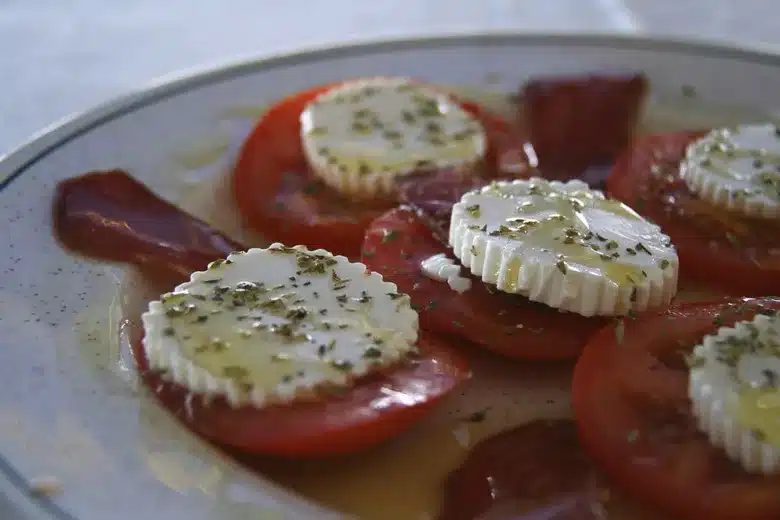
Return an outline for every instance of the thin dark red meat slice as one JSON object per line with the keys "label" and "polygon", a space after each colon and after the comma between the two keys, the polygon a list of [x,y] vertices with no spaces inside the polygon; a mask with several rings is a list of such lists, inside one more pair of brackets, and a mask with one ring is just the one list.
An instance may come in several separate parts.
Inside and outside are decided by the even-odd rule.
{"label": "thin dark red meat slice", "polygon": [[444,485],[444,497],[438,520],[603,520],[607,518],[602,502],[604,495],[604,484],[597,468],[582,450],[574,422],[569,420],[537,420],[481,441],[471,451],[464,463],[449,475]]}
{"label": "thin dark red meat slice", "polygon": [[610,166],[632,138],[648,88],[647,77],[637,73],[614,74],[592,74],[560,76],[534,79],[524,85],[519,96],[522,100],[518,123],[529,137],[538,160],[538,167],[544,177],[561,180],[583,177],[588,169],[587,182],[595,187],[602,186]]}
{"label": "thin dark red meat slice", "polygon": [[414,209],[439,240],[447,245],[450,216],[453,204],[459,200],[466,192],[478,188],[488,182],[484,178],[464,175],[456,170],[442,170],[427,175],[406,180],[399,186],[399,196],[400,202]]}
{"label": "thin dark red meat slice", "polygon": [[154,194],[150,189],[121,170],[92,172],[63,181],[57,185],[53,208],[53,224],[56,237],[67,249],[101,260],[133,264],[155,281],[172,287],[188,279],[191,272],[204,269],[210,261],[227,256],[234,251],[245,250],[244,246],[219,232],[203,221],[192,216]]}

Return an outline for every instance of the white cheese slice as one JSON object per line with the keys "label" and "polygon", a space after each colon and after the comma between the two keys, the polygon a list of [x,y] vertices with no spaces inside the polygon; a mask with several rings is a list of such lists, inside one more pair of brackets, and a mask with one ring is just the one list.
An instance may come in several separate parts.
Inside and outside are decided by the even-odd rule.
{"label": "white cheese slice", "polygon": [[497,182],[465,194],[453,207],[448,240],[461,264],[483,280],[506,292],[519,294],[552,307],[585,315],[620,315],[668,304],[677,290],[678,257],[667,236],[655,225],[642,218],[630,208],[603,195],[577,180],[564,183],[537,178],[507,182]]}
{"label": "white cheese slice", "polygon": [[440,253],[425,259],[421,264],[421,271],[428,277],[437,281],[446,282],[450,288],[459,293],[467,291],[471,286],[471,279],[460,276],[461,267],[453,260],[447,257],[444,253]]}
{"label": "white cheese slice", "polygon": [[393,193],[397,178],[425,169],[470,165],[479,162],[486,154],[487,142],[481,123],[443,92],[407,79],[378,77],[346,82],[322,94],[305,107],[301,115],[301,138],[304,152],[310,167],[326,184],[341,192],[357,198],[383,197]]}
{"label": "white cheese slice", "polygon": [[700,428],[707,435],[714,446],[724,449],[731,459],[741,464],[746,471],[759,474],[780,474],[780,315],[772,315],[757,315],[753,321],[740,322],[733,327],[723,327],[714,335],[706,336],[700,345],[696,347],[690,360],[689,397]]}
{"label": "white cheese slice", "polygon": [[690,145],[680,166],[680,175],[693,192],[714,205],[749,216],[772,219],[780,218],[780,130],[774,124],[753,124],[714,130]]}
{"label": "white cheese slice", "polygon": [[206,271],[193,273],[190,280],[151,304],[142,317],[145,333],[143,344],[151,369],[166,371],[170,379],[197,394],[224,396],[234,407],[249,403],[258,407],[312,396],[319,390],[349,386],[359,376],[397,363],[416,348],[418,317],[406,295],[399,294],[394,284],[383,281],[381,275],[366,270],[365,266],[321,250],[309,251],[303,246],[287,247],[274,243],[270,248],[231,254],[227,259],[212,263]]}

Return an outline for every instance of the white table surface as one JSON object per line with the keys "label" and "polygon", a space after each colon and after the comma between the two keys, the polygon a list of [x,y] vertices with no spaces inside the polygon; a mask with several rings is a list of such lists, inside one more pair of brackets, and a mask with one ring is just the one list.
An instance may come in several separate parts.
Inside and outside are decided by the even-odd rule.
{"label": "white table surface", "polygon": [[486,30],[608,32],[635,33],[724,40],[751,45],[780,45],[779,5],[770,0],[300,0],[0,0],[0,155],[25,141],[31,134],[61,118],[132,89],[160,75],[182,68],[248,55],[269,54],[303,47],[361,39]]}
{"label": "white table surface", "polygon": [[[0,156],[22,143],[34,133],[57,120],[90,107],[175,70],[252,55],[271,54],[306,47],[346,41],[461,32],[506,31],[623,33],[725,41],[747,46],[780,47],[780,4],[771,0],[301,0],[0,0]],[[20,512],[11,511],[0,494],[0,519],[22,518]]]}

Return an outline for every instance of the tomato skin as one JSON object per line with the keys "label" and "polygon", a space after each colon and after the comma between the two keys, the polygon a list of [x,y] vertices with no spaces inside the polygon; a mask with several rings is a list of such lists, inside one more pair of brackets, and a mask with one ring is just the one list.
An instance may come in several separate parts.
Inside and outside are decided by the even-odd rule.
{"label": "tomato skin", "polygon": [[388,206],[387,202],[374,207],[359,205],[342,196],[309,174],[299,137],[299,116],[308,102],[337,84],[333,83],[309,89],[279,101],[262,116],[243,146],[233,171],[233,193],[240,212],[247,224],[269,240],[282,242],[290,245],[305,244],[312,249],[321,248],[353,258],[359,254],[359,248],[365,226]]}
{"label": "tomato skin", "polygon": [[673,307],[662,313],[624,321],[623,342],[617,341],[615,326],[607,327],[592,338],[576,365],[573,382],[573,396],[575,415],[583,445],[615,485],[622,488],[642,503],[677,520],[775,520],[780,518],[780,477],[750,476],[726,458],[725,452],[711,446],[706,436],[699,431],[691,414],[687,392],[688,376],[681,350],[688,353],[706,335],[740,320],[751,319],[756,313],[769,310],[780,311],[780,298],[743,298],[706,302],[688,303]]}
{"label": "tomato skin", "polygon": [[[233,171],[232,189],[240,212],[248,225],[269,239],[292,245],[305,244],[311,248],[321,248],[352,258],[358,258],[365,229],[374,218],[395,205],[393,200],[353,201],[321,182],[309,171],[299,138],[300,127],[299,116],[309,102],[322,93],[342,83],[338,82],[319,86],[295,94],[279,101],[262,116],[245,142]],[[480,175],[492,175],[498,155],[516,139],[509,123],[473,102],[459,102],[463,108],[479,120],[486,132],[488,144],[486,168],[478,170]]]}
{"label": "tomato skin", "polygon": [[737,226],[732,230],[712,215],[696,210],[704,203],[692,194],[679,176],[678,168],[687,146],[693,140],[702,136],[704,132],[676,132],[637,138],[631,148],[620,157],[607,180],[607,188],[609,193],[660,225],[664,232],[669,235],[679,252],[681,281],[706,285],[735,296],[758,296],[780,292],[780,224],[765,220],[729,216],[727,220]]}
{"label": "tomato skin", "polygon": [[420,265],[424,259],[439,253],[452,254],[432,233],[419,216],[409,208],[401,207],[387,213],[373,222],[367,231],[361,261],[371,269],[382,273],[385,279],[396,284],[401,292],[408,294],[419,313],[421,329],[453,338],[464,339],[479,346],[506,356],[534,360],[562,360],[576,358],[589,337],[607,322],[602,318],[589,318],[571,313],[563,313],[542,304],[531,302],[522,296],[490,291],[487,285],[474,278],[470,289],[461,294],[450,289],[446,283],[433,280],[423,274]]}
{"label": "tomato skin", "polygon": [[234,409],[219,397],[207,403],[181,386],[164,379],[159,372],[150,371],[141,342],[140,326],[133,329],[133,354],[144,383],[163,406],[193,431],[223,447],[236,449],[244,453],[292,458],[319,458],[356,452],[374,446],[401,433],[423,417],[444,398],[471,377],[466,361],[444,343],[423,333],[418,342],[421,355],[408,364],[386,373],[366,377],[345,393],[331,398],[299,404],[281,405],[260,409],[250,406]]}

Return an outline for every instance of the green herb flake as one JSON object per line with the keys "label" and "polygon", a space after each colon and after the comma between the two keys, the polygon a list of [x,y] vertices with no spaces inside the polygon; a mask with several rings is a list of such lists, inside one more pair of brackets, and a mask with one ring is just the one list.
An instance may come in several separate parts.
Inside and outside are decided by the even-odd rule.
{"label": "green herb flake", "polygon": [[695,354],[685,355],[685,361],[687,366],[691,369],[699,368],[705,365],[707,359]]}
{"label": "green herb flake", "polygon": [[236,365],[231,365],[223,367],[222,372],[223,376],[232,379],[244,379],[249,376],[249,372],[246,368]]}
{"label": "green herb flake", "polygon": [[647,254],[650,255],[652,254],[650,250],[642,243],[638,242],[635,247],[636,250]]}
{"label": "green herb flake", "polygon": [[476,423],[480,423],[484,421],[487,417],[487,412],[490,410],[486,408],[487,409],[477,411],[470,414],[465,418],[465,422]]}
{"label": "green herb flake", "polygon": [[382,352],[379,348],[371,346],[367,348],[363,353],[363,359],[378,359],[382,357]]}
{"label": "green herb flake", "polygon": [[395,230],[385,230],[383,235],[382,240],[383,243],[387,243],[396,240],[399,236],[399,232]]}
{"label": "green herb flake", "polygon": [[474,204],[465,207],[465,211],[472,217],[475,218],[479,218],[481,213],[480,206],[479,204]]}

